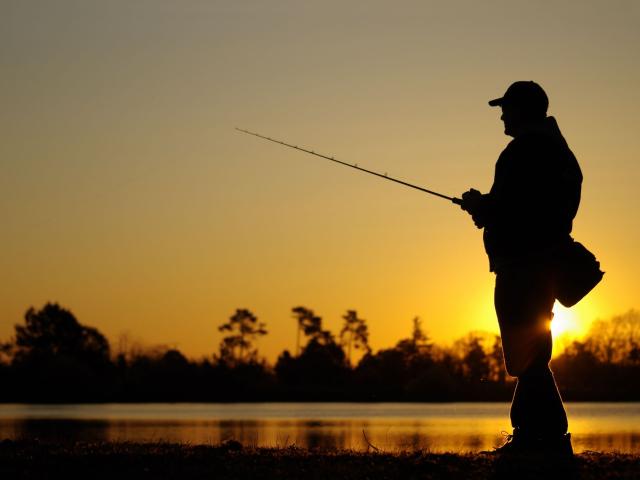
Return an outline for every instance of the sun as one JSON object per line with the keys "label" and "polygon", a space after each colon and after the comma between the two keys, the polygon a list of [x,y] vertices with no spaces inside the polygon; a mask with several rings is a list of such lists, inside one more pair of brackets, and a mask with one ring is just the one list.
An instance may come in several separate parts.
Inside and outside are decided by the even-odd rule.
{"label": "sun", "polygon": [[557,338],[564,335],[577,336],[578,334],[579,327],[574,313],[557,302],[556,302],[553,309],[554,315],[551,324],[551,331],[554,338]]}

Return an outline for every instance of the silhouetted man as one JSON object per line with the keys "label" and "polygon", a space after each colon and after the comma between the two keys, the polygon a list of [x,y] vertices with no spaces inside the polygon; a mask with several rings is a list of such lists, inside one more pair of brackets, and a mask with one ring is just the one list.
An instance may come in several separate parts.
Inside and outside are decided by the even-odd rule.
{"label": "silhouetted man", "polygon": [[493,185],[487,195],[472,189],[462,195],[462,208],[471,214],[476,227],[484,228],[483,237],[491,271],[496,273],[494,301],[501,334],[506,368],[510,376],[518,377],[510,413],[513,431],[504,445],[496,450],[503,453],[538,451],[572,454],[566,413],[549,365],[552,351],[551,323],[554,300],[554,255],[562,245],[569,241],[572,225],[580,200],[582,176],[578,163],[562,135],[554,118],[547,116],[548,98],[543,89],[533,81],[520,81],[512,84],[501,98],[489,101],[489,106],[501,106],[505,134],[514,138],[497,159]]}

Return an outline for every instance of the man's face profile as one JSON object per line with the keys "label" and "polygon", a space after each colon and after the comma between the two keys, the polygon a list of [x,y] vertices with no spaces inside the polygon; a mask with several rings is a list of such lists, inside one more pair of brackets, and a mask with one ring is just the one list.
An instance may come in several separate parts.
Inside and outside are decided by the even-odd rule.
{"label": "man's face profile", "polygon": [[519,124],[520,120],[517,109],[513,108],[512,106],[506,105],[502,105],[502,114],[500,118],[504,123],[504,134],[514,137]]}

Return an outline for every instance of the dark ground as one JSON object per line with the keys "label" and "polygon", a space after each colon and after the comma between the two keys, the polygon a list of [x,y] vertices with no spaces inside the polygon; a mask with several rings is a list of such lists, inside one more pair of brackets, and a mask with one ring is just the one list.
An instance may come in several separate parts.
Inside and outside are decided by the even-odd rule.
{"label": "dark ground", "polygon": [[243,448],[240,444],[233,442],[217,446],[194,446],[174,444],[97,443],[51,444],[31,440],[13,442],[7,440],[0,442],[0,479],[19,479],[80,478],[118,480],[131,478],[140,479],[305,479],[495,479],[589,479],[640,478],[640,456],[611,453],[582,453],[569,460],[561,460],[544,457],[502,459],[484,454],[391,453],[340,451],[315,451],[292,447],[279,449],[263,448]]}

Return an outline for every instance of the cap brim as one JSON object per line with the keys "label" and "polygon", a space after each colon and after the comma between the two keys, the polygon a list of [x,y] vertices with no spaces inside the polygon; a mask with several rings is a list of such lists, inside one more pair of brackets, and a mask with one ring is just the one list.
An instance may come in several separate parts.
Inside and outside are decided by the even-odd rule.
{"label": "cap brim", "polygon": [[500,106],[502,105],[504,101],[504,97],[499,98],[495,99],[489,101],[488,104],[493,107],[494,106]]}

